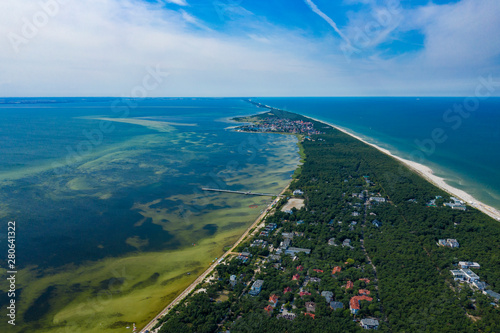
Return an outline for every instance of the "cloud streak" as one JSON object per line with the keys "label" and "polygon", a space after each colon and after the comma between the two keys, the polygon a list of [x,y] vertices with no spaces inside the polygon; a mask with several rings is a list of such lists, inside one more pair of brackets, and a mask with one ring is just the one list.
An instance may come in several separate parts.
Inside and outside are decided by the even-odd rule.
{"label": "cloud streak", "polygon": [[350,47],[352,44],[348,37],[344,35],[340,29],[338,28],[336,23],[327,15],[318,8],[317,5],[312,2],[312,0],[304,0],[307,5],[311,8],[311,10],[325,20],[337,33]]}

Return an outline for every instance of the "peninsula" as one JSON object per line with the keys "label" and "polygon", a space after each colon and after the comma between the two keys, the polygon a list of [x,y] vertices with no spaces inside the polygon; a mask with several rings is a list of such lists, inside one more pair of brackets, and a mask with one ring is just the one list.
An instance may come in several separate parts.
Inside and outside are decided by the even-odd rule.
{"label": "peninsula", "polygon": [[500,225],[469,202],[463,201],[425,179],[406,163],[357,138],[320,121],[256,103],[267,111],[254,116],[234,119],[247,124],[238,127],[239,131],[297,134],[305,160],[282,198],[278,197],[270,210],[239,241],[235,249],[229,252],[186,292],[187,298],[177,300],[149,331],[154,332],[325,332],[355,332],[372,329],[388,332],[457,332],[500,331],[500,315],[498,304],[500,296]]}

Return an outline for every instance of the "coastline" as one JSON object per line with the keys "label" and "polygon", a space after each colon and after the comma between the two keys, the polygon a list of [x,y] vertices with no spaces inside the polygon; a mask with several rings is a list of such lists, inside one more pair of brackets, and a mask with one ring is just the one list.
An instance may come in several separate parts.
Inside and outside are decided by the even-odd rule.
{"label": "coastline", "polygon": [[143,328],[138,332],[143,333],[148,332],[153,333],[157,333],[161,327],[157,329],[153,330],[153,327],[157,325],[159,319],[165,315],[175,306],[191,294],[196,288],[222,261],[232,254],[234,250],[241,242],[245,240],[252,230],[257,227],[272,210],[272,206],[277,203],[283,194],[289,187],[292,181],[291,179],[284,189],[279,194],[274,201],[270,203],[268,207],[270,207],[260,214],[256,219],[245,231],[236,242],[232,245],[230,249],[224,252],[220,259],[216,261],[211,265],[201,274],[185,289]]}
{"label": "coastline", "polygon": [[366,141],[366,140],[352,133],[345,129],[330,123],[307,116],[303,116],[332,127],[360,141],[401,162],[415,172],[434,185],[452,195],[464,201],[471,206],[479,210],[498,221],[500,221],[500,211],[490,206],[483,203],[464,191],[456,188],[446,183],[445,179],[434,174],[433,170],[429,167],[419,163],[399,157],[388,150],[377,145]]}

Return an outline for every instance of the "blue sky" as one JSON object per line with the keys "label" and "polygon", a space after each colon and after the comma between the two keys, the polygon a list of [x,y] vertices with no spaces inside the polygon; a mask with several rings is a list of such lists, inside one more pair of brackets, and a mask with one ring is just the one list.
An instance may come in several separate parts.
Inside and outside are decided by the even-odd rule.
{"label": "blue sky", "polygon": [[[5,0],[0,17],[0,96],[135,96],[144,97],[171,96],[471,96],[481,81],[481,77],[500,83],[500,0],[422,1],[374,0],[214,0],[86,0]],[[495,84],[493,94],[500,96],[500,84]]]}

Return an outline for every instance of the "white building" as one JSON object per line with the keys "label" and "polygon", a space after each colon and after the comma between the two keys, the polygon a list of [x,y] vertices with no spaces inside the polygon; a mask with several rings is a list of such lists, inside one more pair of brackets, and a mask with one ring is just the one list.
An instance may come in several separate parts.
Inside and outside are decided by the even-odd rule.
{"label": "white building", "polygon": [[366,318],[361,320],[361,326],[365,329],[377,329],[379,325],[379,324],[378,320],[374,319]]}
{"label": "white building", "polygon": [[476,262],[464,261],[460,261],[458,264],[459,267],[464,269],[471,268],[479,269],[480,267],[480,265]]}

